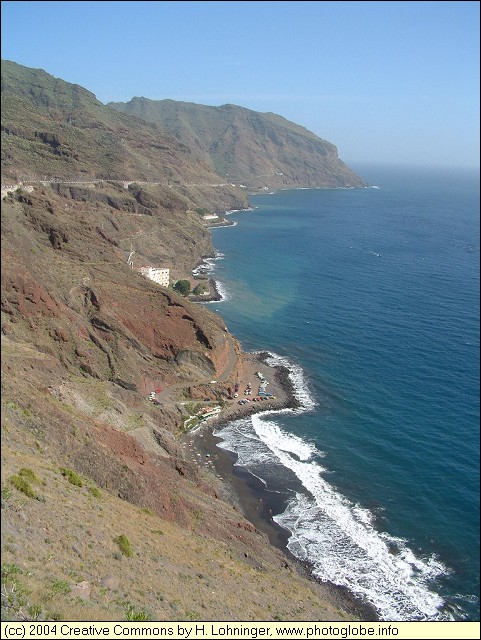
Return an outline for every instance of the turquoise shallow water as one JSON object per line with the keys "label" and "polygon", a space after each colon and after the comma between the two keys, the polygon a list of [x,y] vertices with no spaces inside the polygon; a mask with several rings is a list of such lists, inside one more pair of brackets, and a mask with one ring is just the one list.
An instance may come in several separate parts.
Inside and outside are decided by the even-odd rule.
{"label": "turquoise shallow water", "polygon": [[317,577],[345,586],[372,603],[385,620],[479,620],[479,176],[469,173],[361,168],[359,173],[378,188],[347,190],[295,190],[252,196],[253,210],[231,214],[237,226],[213,230],[215,248],[222,254],[216,262],[214,276],[222,285],[227,299],[214,305],[246,350],[266,350],[289,361],[304,405],[304,412],[263,415],[229,425],[220,432],[225,447],[237,452],[239,464],[264,480],[269,491],[286,493],[290,501],[274,518],[291,532],[288,548],[299,557],[310,561]]}

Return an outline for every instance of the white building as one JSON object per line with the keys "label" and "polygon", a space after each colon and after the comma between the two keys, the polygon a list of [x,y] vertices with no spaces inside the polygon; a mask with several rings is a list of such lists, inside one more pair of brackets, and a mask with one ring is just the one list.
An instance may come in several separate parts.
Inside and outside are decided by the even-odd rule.
{"label": "white building", "polygon": [[170,270],[167,268],[155,268],[150,266],[148,267],[141,267],[139,271],[144,276],[162,286],[167,287],[169,286],[169,280]]}

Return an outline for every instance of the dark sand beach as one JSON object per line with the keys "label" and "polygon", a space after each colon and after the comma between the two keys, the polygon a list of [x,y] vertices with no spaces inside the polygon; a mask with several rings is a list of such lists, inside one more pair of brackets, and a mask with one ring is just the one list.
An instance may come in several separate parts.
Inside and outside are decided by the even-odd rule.
{"label": "dark sand beach", "polygon": [[[299,406],[287,368],[281,366],[273,367],[266,364],[267,353],[243,354],[243,379],[239,382],[241,391],[250,383],[254,387],[259,381],[255,373],[260,372],[269,382],[269,391],[276,399],[260,402],[251,402],[239,407],[237,399],[223,410],[222,415],[207,422],[185,436],[183,440],[186,454],[198,464],[210,470],[221,483],[223,499],[232,504],[260,531],[268,537],[269,541],[286,555],[286,560],[300,573],[314,580],[310,565],[299,561],[289,551],[286,546],[289,538],[289,532],[274,521],[273,516],[284,511],[290,493],[270,492],[261,481],[241,467],[235,466],[237,455],[217,446],[221,439],[213,434],[214,430],[229,422],[255,413],[290,408],[295,408]],[[354,596],[348,590],[329,583],[320,583],[326,591],[326,598],[362,621],[377,621],[378,617],[374,609]],[[238,399],[245,397],[241,392]]]}

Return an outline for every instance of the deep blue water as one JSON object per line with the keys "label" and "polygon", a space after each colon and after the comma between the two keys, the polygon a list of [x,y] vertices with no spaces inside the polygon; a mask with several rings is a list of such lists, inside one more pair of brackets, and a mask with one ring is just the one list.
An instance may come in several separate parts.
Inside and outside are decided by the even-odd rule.
{"label": "deep blue water", "polygon": [[269,490],[292,488],[289,506],[274,518],[292,533],[288,547],[299,557],[311,561],[317,577],[345,586],[374,605],[384,620],[479,620],[479,175],[473,173],[365,168],[360,174],[378,188],[335,190],[295,190],[252,196],[252,211],[231,214],[237,226],[213,230],[214,245],[224,256],[215,263],[215,276],[227,291],[227,299],[210,307],[220,313],[245,350],[268,350],[292,363],[299,390],[304,390],[304,412],[259,415],[230,425],[221,431],[225,447],[239,453],[238,463],[265,481]]}

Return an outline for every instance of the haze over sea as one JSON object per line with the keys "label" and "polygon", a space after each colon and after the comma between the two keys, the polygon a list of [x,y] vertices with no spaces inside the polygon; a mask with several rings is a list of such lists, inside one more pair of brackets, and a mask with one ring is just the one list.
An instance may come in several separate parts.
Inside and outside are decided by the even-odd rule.
{"label": "haze over sea", "polygon": [[256,415],[221,428],[224,447],[238,453],[237,463],[262,480],[272,498],[274,520],[290,531],[289,548],[298,558],[310,561],[317,577],[346,587],[372,604],[382,620],[479,620],[479,175],[475,172],[362,168],[357,171],[376,188],[284,191],[252,197],[253,210],[230,214],[238,225],[213,230],[214,244],[222,259],[216,260],[214,276],[226,291],[226,300],[214,305],[245,350],[267,350],[291,363],[303,406],[301,411]]}

